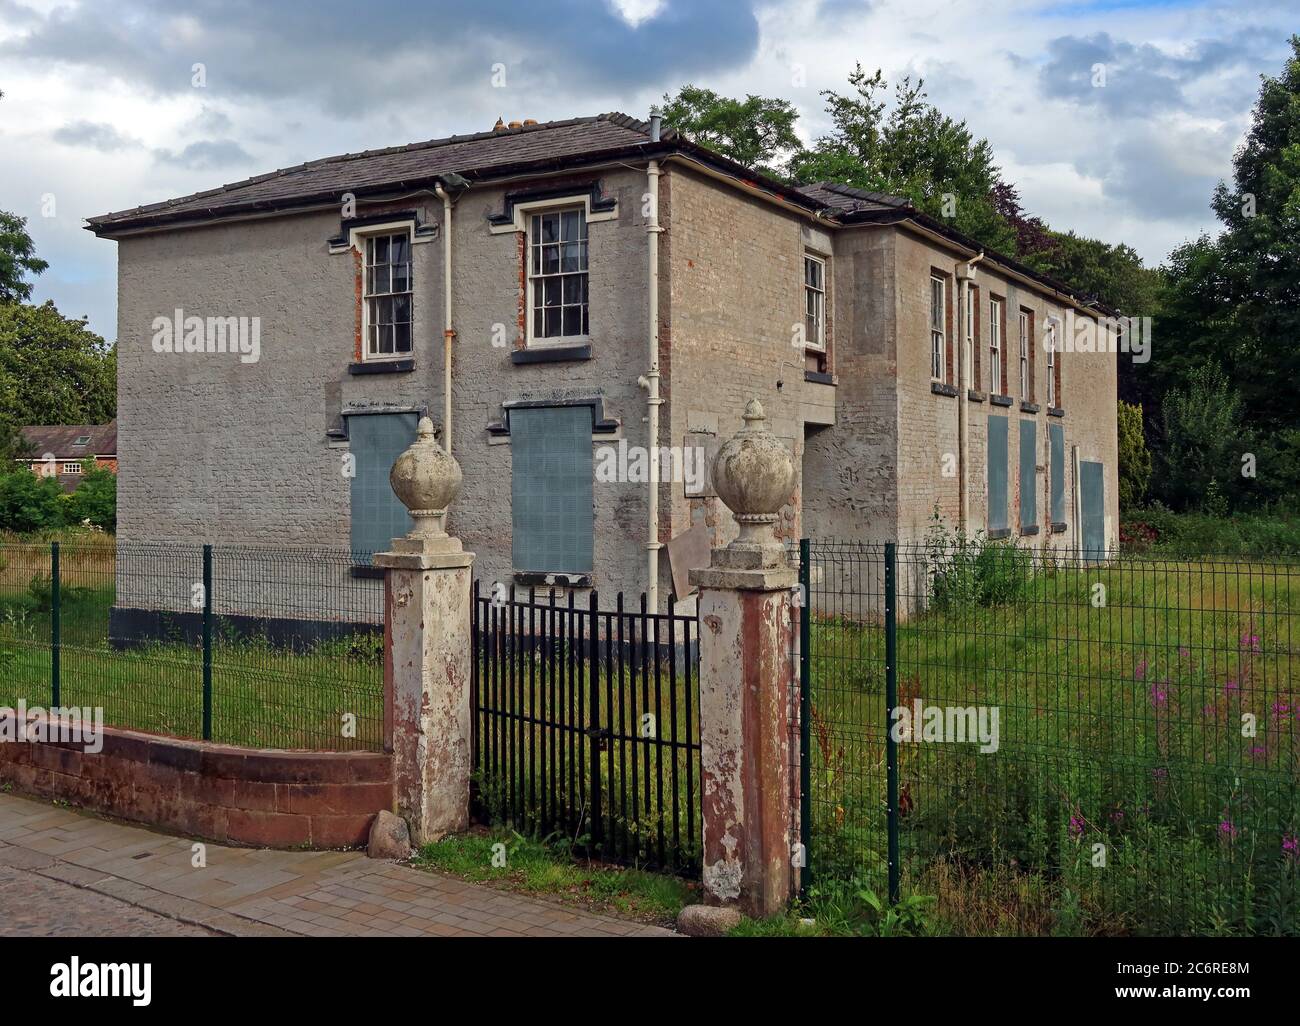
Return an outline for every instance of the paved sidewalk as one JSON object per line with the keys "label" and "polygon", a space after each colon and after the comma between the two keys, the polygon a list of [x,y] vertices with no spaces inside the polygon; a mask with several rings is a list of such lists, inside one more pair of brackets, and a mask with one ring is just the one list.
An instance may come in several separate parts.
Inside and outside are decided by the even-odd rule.
{"label": "paved sidewalk", "polygon": [[359,852],[274,851],[206,845],[206,868],[192,867],[193,841],[103,819],[71,809],[0,793],[0,935],[46,936],[50,935],[423,936],[673,936],[668,930],[569,909],[560,905],[370,858]]}

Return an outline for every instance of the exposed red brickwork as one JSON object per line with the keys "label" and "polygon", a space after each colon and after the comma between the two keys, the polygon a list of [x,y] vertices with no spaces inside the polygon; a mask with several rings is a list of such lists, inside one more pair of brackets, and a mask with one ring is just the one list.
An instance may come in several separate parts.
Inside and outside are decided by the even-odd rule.
{"label": "exposed red brickwork", "polygon": [[225,843],[273,847],[305,846],[335,848],[365,844],[373,815],[392,806],[391,758],[388,754],[273,751],[228,747],[105,728],[102,752],[84,753],[80,744],[61,742],[0,744],[0,778],[29,793],[82,805],[119,817]]}
{"label": "exposed red brickwork", "polygon": [[527,233],[521,231],[516,233],[518,257],[519,281],[517,304],[517,321],[518,333],[516,341],[516,349],[526,349],[527,333],[526,323],[527,311],[526,307],[527,289]]}
{"label": "exposed red brickwork", "polygon": [[364,301],[363,282],[363,257],[359,249],[353,249],[355,293],[355,332],[354,355],[355,361],[360,362],[363,357],[362,347],[363,341],[363,305]]}

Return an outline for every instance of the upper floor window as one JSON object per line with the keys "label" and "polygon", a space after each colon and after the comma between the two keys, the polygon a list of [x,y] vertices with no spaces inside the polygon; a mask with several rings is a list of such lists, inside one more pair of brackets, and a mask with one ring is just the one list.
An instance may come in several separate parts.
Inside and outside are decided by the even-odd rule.
{"label": "upper floor window", "polygon": [[588,227],[583,207],[538,212],[530,216],[528,234],[529,255],[528,273],[529,339],[539,341],[585,337],[589,335],[588,278]]}
{"label": "upper floor window", "polygon": [[1023,400],[1027,402],[1032,401],[1030,366],[1030,333],[1029,314],[1022,310],[1019,314],[1019,351],[1020,393]]}
{"label": "upper floor window", "polygon": [[63,469],[63,473],[73,475],[77,475],[82,473],[82,466],[80,462],[65,462]]}
{"label": "upper floor window", "polygon": [[90,440],[91,435],[79,435],[72,445],[81,446],[88,444]]}
{"label": "upper floor window", "polygon": [[931,367],[932,379],[943,381],[945,371],[946,336],[945,331],[946,323],[945,280],[937,275],[932,275],[930,283],[930,323],[931,345]]}
{"label": "upper floor window", "polygon": [[1000,391],[1005,387],[1003,383],[1003,362],[1002,331],[1003,327],[1002,306],[1002,300],[993,297],[990,301],[990,322],[989,327],[990,347],[989,392]]}
{"label": "upper floor window", "polygon": [[805,255],[804,260],[805,322],[805,344],[818,349],[825,349],[825,276],[826,266],[823,260],[815,256]]}
{"label": "upper floor window", "polygon": [[406,232],[367,236],[365,279],[366,357],[382,359],[408,355],[412,352],[413,289],[410,235]]}
{"label": "upper floor window", "polygon": [[975,335],[974,324],[976,304],[976,288],[968,283],[965,293],[965,307],[963,316],[965,333],[965,342],[964,357],[965,375],[971,388],[978,388],[978,382],[975,376]]}
{"label": "upper floor window", "polygon": [[1057,406],[1056,370],[1057,326],[1054,321],[1048,324],[1046,343],[1047,349],[1047,403],[1049,408]]}

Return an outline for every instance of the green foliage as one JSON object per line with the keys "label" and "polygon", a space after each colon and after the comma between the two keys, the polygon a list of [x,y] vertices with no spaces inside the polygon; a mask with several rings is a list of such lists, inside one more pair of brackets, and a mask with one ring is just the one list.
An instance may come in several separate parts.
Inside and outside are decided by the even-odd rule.
{"label": "green foliage", "polygon": [[1050,232],[1050,242],[1032,263],[1037,269],[1062,281],[1087,294],[1093,295],[1129,316],[1153,316],[1157,311],[1163,274],[1157,269],[1145,267],[1136,250],[1124,243],[1110,244],[1100,240],[1079,236],[1073,230],[1065,233]]}
{"label": "green foliage", "polygon": [[1165,398],[1163,406],[1164,450],[1161,454],[1157,494],[1173,508],[1211,513],[1240,488],[1243,444],[1248,433],[1242,423],[1240,394],[1216,363],[1206,363],[1192,370],[1184,387],[1174,387]]}
{"label": "green foliage", "polygon": [[1152,471],[1152,461],[1145,440],[1141,407],[1120,400],[1117,407],[1118,441],[1119,503],[1122,510],[1134,509],[1145,498]]}
{"label": "green foliage", "polygon": [[665,95],[662,113],[665,124],[679,131],[690,140],[724,155],[747,168],[778,176],[790,155],[802,146],[793,128],[799,113],[789,101],[749,95],[743,100],[720,96],[713,91],[687,84],[674,96]]}
{"label": "green foliage", "polygon": [[63,492],[56,478],[37,476],[24,466],[10,464],[7,468],[0,469],[0,530],[24,533],[62,527],[65,523],[65,506]]}
{"label": "green foliage", "polygon": [[33,286],[23,278],[27,273],[39,275],[49,266],[47,262],[35,257],[33,241],[26,229],[26,219],[4,211],[0,211],[0,303],[9,303],[28,300]]}
{"label": "green foliage", "polygon": [[1148,544],[1139,547],[1163,554],[1185,557],[1212,555],[1252,557],[1300,556],[1300,515],[1287,512],[1213,516],[1202,513],[1175,513],[1160,503],[1151,507],[1125,512],[1121,532],[1122,540],[1129,536],[1150,538]]}
{"label": "green foliage", "polygon": [[51,301],[39,306],[0,303],[0,398],[6,419],[16,424],[91,424],[108,422],[116,413],[116,351],[96,334],[86,329],[86,320],[63,318]]}
{"label": "green foliage", "polygon": [[866,189],[908,197],[919,209],[989,247],[1012,254],[1016,248],[1016,231],[999,211],[992,195],[1001,178],[987,139],[976,139],[966,123],[943,114],[927,99],[922,80],[904,79],[896,85],[892,105],[880,98],[887,86],[880,70],[869,76],[859,64],[849,76],[850,94],[822,91],[832,123],[831,133],[818,139],[812,149],[797,154],[790,164],[793,177],[800,182],[833,180]]}
{"label": "green foliage", "polygon": [[[1247,487],[1213,476],[1228,505],[1236,510],[1282,501],[1295,508],[1300,498],[1300,443],[1297,439],[1293,382],[1300,377],[1300,263],[1300,36],[1291,36],[1289,58],[1278,77],[1264,77],[1245,142],[1236,154],[1232,181],[1219,184],[1211,204],[1223,227],[1218,237],[1203,236],[1175,250],[1167,262],[1156,329],[1156,360],[1136,370],[1135,381],[1152,427],[1163,425],[1162,398],[1179,395],[1184,401],[1195,386],[1191,376],[1207,364],[1216,362],[1235,385],[1256,435],[1254,450],[1231,435],[1238,460],[1245,450],[1259,455],[1259,478]],[[1207,481],[1204,470],[1192,489],[1166,477],[1156,492],[1175,509],[1200,510]],[[1173,450],[1166,467],[1179,467],[1188,459],[1185,442],[1159,437],[1155,441]],[[1188,412],[1182,409],[1175,419],[1185,420]]]}
{"label": "green foliage", "polygon": [[66,520],[71,524],[89,524],[111,533],[116,531],[116,475],[103,467],[93,467],[86,472],[73,493],[67,497]]}
{"label": "green foliage", "polygon": [[936,610],[951,611],[977,607],[991,607],[1012,604],[1022,600],[1033,573],[1033,555],[1010,542],[990,541],[979,531],[974,538],[968,538],[963,530],[948,531],[936,506],[925,539],[931,586],[930,605]]}

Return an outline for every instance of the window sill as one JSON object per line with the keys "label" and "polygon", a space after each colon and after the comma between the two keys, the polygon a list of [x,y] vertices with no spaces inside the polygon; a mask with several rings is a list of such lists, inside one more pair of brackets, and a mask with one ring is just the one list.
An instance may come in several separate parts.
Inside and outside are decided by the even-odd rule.
{"label": "window sill", "polygon": [[1031,525],[1029,526],[1022,526],[1020,529],[1020,536],[1035,536],[1040,533],[1040,529],[1038,525]]}
{"label": "window sill", "polygon": [[539,585],[574,588],[586,588],[592,585],[592,575],[588,573],[555,573],[514,571],[512,576],[516,584],[535,586]]}
{"label": "window sill", "polygon": [[1013,400],[1011,396],[993,394],[989,398],[990,404],[1002,407],[1009,407],[1013,405]]}
{"label": "window sill", "polygon": [[1048,416],[1057,417],[1064,417],[1065,412],[1063,408],[1055,407],[1048,408]]}
{"label": "window sill", "polygon": [[403,358],[390,360],[375,360],[355,362],[350,363],[348,367],[349,374],[356,375],[406,373],[414,371],[414,358]]}
{"label": "window sill", "polygon": [[934,394],[957,398],[958,392],[956,387],[945,383],[931,380],[931,392]]}
{"label": "window sill", "polygon": [[1051,524],[1050,529],[1051,533],[1064,533],[1067,529],[1067,524],[1062,522],[1055,522]]}
{"label": "window sill", "polygon": [[592,348],[590,342],[578,345],[537,345],[527,348],[514,350],[511,355],[511,362],[516,365],[542,363],[580,361],[592,359]]}
{"label": "window sill", "polygon": [[1038,404],[1026,401],[1022,401],[1020,404],[1020,411],[1025,413],[1036,414],[1040,411],[1040,407]]}
{"label": "window sill", "polygon": [[967,393],[967,397],[969,401],[978,402],[983,403],[987,398],[986,393],[975,389],[970,389]]}
{"label": "window sill", "polygon": [[991,529],[987,531],[987,537],[991,540],[997,540],[1009,538],[1011,535],[1011,528],[1002,528],[1000,529]]}
{"label": "window sill", "polygon": [[806,382],[824,384],[834,386],[837,384],[833,374],[814,371],[810,371],[806,370],[804,377]]}

